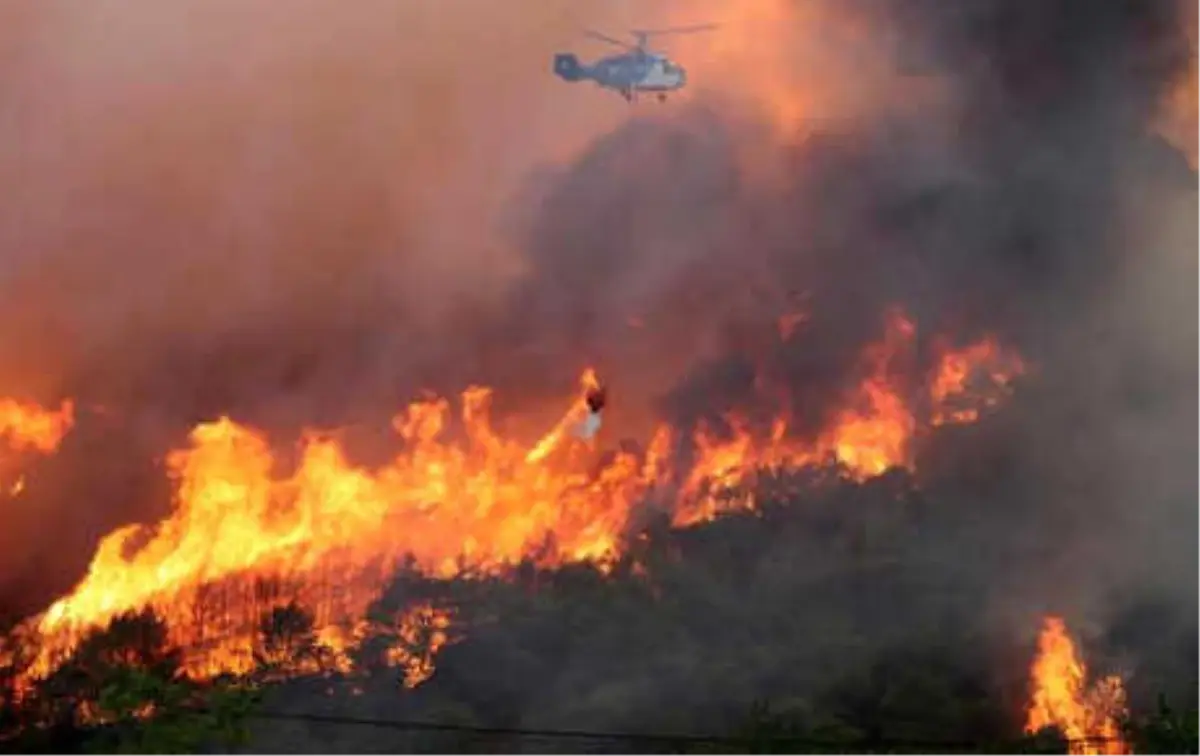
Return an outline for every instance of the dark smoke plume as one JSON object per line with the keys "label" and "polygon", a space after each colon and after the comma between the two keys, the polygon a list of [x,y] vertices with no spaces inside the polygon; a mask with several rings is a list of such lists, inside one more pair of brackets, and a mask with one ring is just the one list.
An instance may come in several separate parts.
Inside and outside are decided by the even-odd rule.
{"label": "dark smoke plume", "polygon": [[[854,664],[827,658],[888,658],[890,644],[948,643],[944,623],[1027,629],[1040,611],[1065,611],[1086,628],[1112,626],[1108,647],[1125,658],[1135,696],[1190,682],[1164,672],[1163,654],[1195,657],[1195,333],[1192,329],[1195,178],[1180,155],[1146,129],[1162,97],[1189,63],[1186,37],[1172,6],[1112,3],[1090,14],[1077,4],[976,3],[952,12],[945,4],[865,6],[900,28],[924,75],[944,78],[951,91],[949,106],[932,114],[885,113],[774,148],[785,182],[765,186],[744,173],[737,148],[749,136],[716,97],[698,102],[679,118],[639,120],[597,142],[579,161],[538,187],[539,209],[527,226],[529,273],[500,312],[490,312],[471,367],[515,392],[582,359],[597,361],[627,401],[654,396],[658,409],[684,422],[751,399],[754,376],[765,369],[791,389],[800,414],[816,426],[888,307],[900,305],[916,316],[922,334],[967,337],[993,331],[1028,355],[1038,370],[1001,423],[949,433],[925,450],[926,519],[900,545],[905,566],[872,575],[851,594],[820,595],[823,609],[792,603],[810,622],[773,660],[788,669],[786,683],[761,670],[757,689],[744,690],[720,674],[698,687],[705,670],[744,662],[730,628],[677,647],[589,650],[602,634],[566,638],[525,627],[514,636],[482,637],[447,658],[443,682],[484,709],[539,723],[664,728],[666,715],[653,702],[671,699],[702,722],[763,690],[821,690]],[[823,527],[809,522],[798,532],[769,541],[729,528],[717,536],[739,559],[662,589],[705,598],[690,610],[705,623],[772,616],[773,607],[799,600],[792,587],[823,568],[853,574],[852,562],[809,540]],[[874,630],[866,646],[839,653],[816,627],[839,612]],[[802,333],[784,345],[760,336],[779,313],[802,304],[812,314]],[[870,497],[895,500],[877,489],[874,494],[839,493],[833,506],[889,533]],[[508,667],[480,676],[481,658],[513,665],[536,686],[488,694]],[[573,647],[533,675],[506,648],[555,649]],[[683,656],[695,662],[650,683],[643,671]],[[665,620],[636,633],[642,640],[679,629]],[[1155,633],[1167,639],[1170,651],[1148,652]],[[613,672],[614,656],[630,655],[628,672]]]}
{"label": "dark smoke plume", "polygon": [[[1182,155],[1147,128],[1162,100],[1194,62],[1177,4],[1111,2],[1086,10],[1078,3],[973,2],[952,9],[944,3],[863,4],[861,12],[900,29],[921,76],[939,77],[951,91],[948,105],[932,113],[878,112],[873,119],[829,128],[774,150],[785,181],[766,185],[744,174],[737,149],[749,136],[714,97],[675,118],[638,120],[608,136],[541,190],[541,211],[528,226],[530,271],[478,349],[485,371],[516,386],[580,353],[601,364],[617,396],[657,390],[657,408],[682,422],[752,402],[754,378],[765,370],[790,389],[802,418],[819,427],[821,411],[848,381],[857,350],[877,332],[886,308],[899,305],[916,317],[922,335],[968,338],[988,331],[1017,346],[1038,368],[1002,423],[950,433],[927,448],[926,495],[962,512],[937,519],[905,545],[937,563],[939,607],[918,608],[931,596],[873,575],[864,600],[883,607],[873,617],[907,642],[939,632],[922,624],[932,616],[983,614],[994,627],[1028,628],[1039,611],[1065,611],[1086,628],[1115,622],[1123,632],[1184,638],[1171,652],[1194,658],[1196,575],[1195,288],[1195,176]],[[632,670],[608,700],[614,723],[664,724],[632,712],[683,693],[689,682],[643,683]],[[519,711],[545,713],[602,672],[598,660],[580,651]],[[1190,682],[1163,673],[1160,657],[1126,638],[1111,646],[1131,669],[1134,693]],[[799,300],[811,315],[802,333],[782,346],[754,335]],[[689,711],[748,695],[713,683]],[[695,577],[715,606],[722,588],[709,578]],[[753,564],[772,564],[771,546],[748,557]],[[728,587],[735,592],[767,577],[758,573]],[[896,568],[917,583],[924,567]],[[749,612],[768,614],[778,595]],[[825,669],[799,688],[827,681]],[[801,542],[783,540],[777,548],[805,549]],[[605,716],[597,703],[582,720]],[[827,646],[807,635],[797,643]]]}

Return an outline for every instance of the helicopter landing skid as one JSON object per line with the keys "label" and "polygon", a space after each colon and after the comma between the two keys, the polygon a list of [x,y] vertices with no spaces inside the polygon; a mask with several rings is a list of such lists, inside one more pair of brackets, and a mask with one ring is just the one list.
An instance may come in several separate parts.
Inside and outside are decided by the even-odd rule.
{"label": "helicopter landing skid", "polygon": [[[633,89],[624,89],[619,92],[627,102],[634,103],[638,101],[638,92]],[[668,98],[667,94],[664,92],[659,92],[654,94],[658,102],[663,103],[667,102]]]}

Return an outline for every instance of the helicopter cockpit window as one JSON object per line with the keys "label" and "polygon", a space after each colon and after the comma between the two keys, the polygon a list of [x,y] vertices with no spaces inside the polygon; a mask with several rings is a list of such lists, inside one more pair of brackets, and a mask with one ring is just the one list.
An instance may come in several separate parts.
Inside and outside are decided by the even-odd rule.
{"label": "helicopter cockpit window", "polygon": [[678,73],[678,66],[673,63],[669,61],[663,61],[663,69],[664,73],[669,74],[674,74]]}

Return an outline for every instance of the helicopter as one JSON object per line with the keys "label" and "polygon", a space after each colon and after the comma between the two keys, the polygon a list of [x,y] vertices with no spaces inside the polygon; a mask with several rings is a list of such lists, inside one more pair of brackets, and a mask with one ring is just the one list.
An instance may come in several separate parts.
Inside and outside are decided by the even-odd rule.
{"label": "helicopter", "polygon": [[686,70],[663,54],[648,50],[646,45],[650,38],[663,35],[691,33],[716,28],[715,24],[698,25],[654,30],[630,30],[634,41],[632,45],[593,30],[585,30],[587,36],[624,48],[627,52],[602,58],[589,65],[581,63],[574,53],[558,53],[554,55],[553,70],[558,76],[568,82],[592,80],[600,87],[616,91],[629,102],[635,102],[640,93],[654,93],[660,102],[666,101],[668,93],[682,89],[688,83]]}

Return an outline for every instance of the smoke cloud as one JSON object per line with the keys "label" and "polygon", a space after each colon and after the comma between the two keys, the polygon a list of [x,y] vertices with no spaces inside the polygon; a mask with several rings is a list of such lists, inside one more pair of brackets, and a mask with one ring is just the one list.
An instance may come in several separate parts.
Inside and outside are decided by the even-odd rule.
{"label": "smoke cloud", "polygon": [[[35,575],[59,591],[77,577],[99,532],[165,506],[152,461],[192,422],[226,412],[284,435],[306,425],[380,424],[415,391],[489,383],[516,429],[537,430],[585,365],[594,365],[611,392],[601,435],[638,437],[656,416],[687,425],[762,398],[763,386],[786,396],[803,424],[818,429],[889,310],[900,306],[919,324],[912,362],[920,370],[938,342],[995,333],[1036,368],[1001,420],[929,442],[921,485],[964,512],[929,548],[985,593],[992,620],[1016,628],[1047,607],[1116,628],[1132,602],[1165,601],[1171,624],[1196,623],[1196,227],[1195,128],[1164,141],[1159,111],[1194,79],[1194,8],[1167,1],[776,2],[558,3],[183,0],[171,3],[8,3],[0,27],[0,167],[13,188],[0,213],[0,388],[45,399],[69,394],[97,412],[37,474],[42,481],[0,537],[0,594],[29,596]],[[578,30],[718,21],[720,31],[671,41],[669,51],[690,69],[690,90],[671,102],[629,105],[604,91],[554,80],[547,63],[555,50],[584,49]],[[797,311],[807,316],[793,337],[780,341],[775,321]],[[579,679],[596,659],[581,653],[562,679]],[[81,556],[41,557],[52,537]],[[761,561],[788,565],[782,540]],[[993,558],[971,560],[972,548],[994,541]],[[1146,624],[1129,619],[1134,646]]]}
{"label": "smoke cloud", "polygon": [[79,398],[82,429],[50,466],[63,474],[109,482],[61,498],[38,486],[4,529],[3,581],[28,569],[45,576],[31,555],[50,551],[58,521],[73,523],[64,581],[74,581],[98,534],[123,521],[155,517],[168,500],[145,500],[122,481],[153,463],[194,422],[223,412],[288,433],[303,425],[334,425],[366,417],[382,421],[421,384],[415,369],[434,345],[459,339],[446,318],[466,302],[486,302],[505,289],[520,261],[518,243],[500,233],[510,192],[532,166],[569,154],[625,114],[613,103],[558,85],[546,71],[546,49],[577,40],[577,26],[565,3],[545,3],[516,15],[487,2],[361,4],[218,2],[174,4],[9,3],[3,11],[0,69],[5,95],[0,111],[0,164],[12,190],[0,212],[0,386],[6,392],[50,401],[63,394]]}

